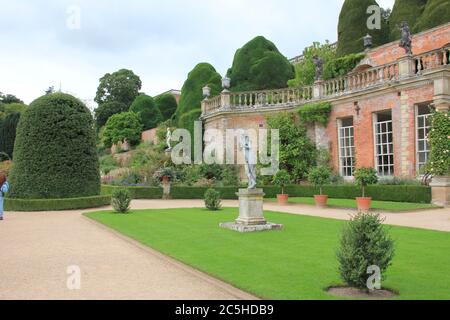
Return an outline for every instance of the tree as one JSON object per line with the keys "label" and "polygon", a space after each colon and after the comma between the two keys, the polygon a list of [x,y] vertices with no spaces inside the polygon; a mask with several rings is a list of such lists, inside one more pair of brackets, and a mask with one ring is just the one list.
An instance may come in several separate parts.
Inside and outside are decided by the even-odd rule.
{"label": "tree", "polygon": [[21,116],[19,112],[14,112],[7,115],[4,120],[2,125],[0,127],[0,152],[6,153],[11,158],[13,157],[13,153],[16,136],[16,130]]}
{"label": "tree", "polygon": [[23,104],[24,102],[18,98],[14,95],[10,94],[4,94],[0,92],[0,103],[6,104],[17,103]]}
{"label": "tree", "polygon": [[338,41],[337,56],[344,56],[353,53],[359,53],[364,51],[363,38],[366,34],[370,34],[373,38],[373,45],[378,46],[388,42],[389,32],[388,21],[384,20],[384,15],[381,16],[381,29],[369,30],[367,24],[370,14],[367,14],[367,9],[373,5],[379,6],[375,0],[345,0],[339,17],[338,32]]}
{"label": "tree", "polygon": [[416,25],[417,21],[424,11],[427,0],[396,0],[391,14],[389,22],[390,28],[390,40],[393,41],[400,39],[401,35],[400,28],[401,23],[407,21],[412,31]]}
{"label": "tree", "polygon": [[25,112],[26,108],[27,110],[27,105],[26,105],[22,103],[12,103],[4,105],[4,113],[5,111],[6,115],[12,113],[17,113],[15,112],[21,113]]}
{"label": "tree", "polygon": [[207,63],[198,63],[188,75],[188,77],[183,86],[179,105],[176,112],[176,119],[180,127],[184,128],[186,127],[181,125],[180,120],[182,116],[194,110],[201,111],[201,102],[203,99],[202,92],[202,88],[208,85],[211,89],[211,95],[215,96],[219,94],[221,90],[221,75],[217,73],[213,66]]}
{"label": "tree", "polygon": [[232,66],[227,73],[231,80],[232,91],[244,91],[270,89],[283,88],[287,86],[288,80],[293,79],[295,75],[293,66],[290,63],[279,51],[275,45],[270,41],[261,36],[258,36],[236,51]]}
{"label": "tree", "polygon": [[100,191],[100,178],[93,118],[88,108],[79,100],[71,95],[60,93],[45,95],[35,100],[21,117],[18,127],[14,151],[14,165],[10,176],[11,188],[8,196],[13,198],[36,199],[52,199],[81,197],[98,195]]}
{"label": "tree", "polygon": [[119,102],[125,104],[128,108],[134,100],[139,94],[142,84],[140,78],[130,70],[122,69],[111,74],[107,73],[100,79],[100,83],[94,101],[100,105],[109,102]]}
{"label": "tree", "polygon": [[450,1],[446,0],[428,0],[422,14],[414,27],[414,32],[419,32],[450,22]]}
{"label": "tree", "polygon": [[163,117],[159,109],[156,105],[152,97],[145,95],[140,95],[135,99],[130,108],[130,111],[136,113],[138,116],[140,121],[143,126],[143,130],[149,130],[157,127],[163,121]]}
{"label": "tree", "polygon": [[112,115],[128,111],[128,107],[123,103],[119,102],[108,102],[101,105],[97,108],[94,111],[97,130],[98,130],[105,125],[108,120]]}
{"label": "tree", "polygon": [[125,139],[132,145],[136,145],[141,140],[142,125],[139,120],[138,115],[132,112],[127,112],[123,113],[117,114],[109,118],[105,126],[103,134],[103,142],[105,146],[109,148],[114,144],[125,141]]}
{"label": "tree", "polygon": [[160,111],[163,116],[164,121],[167,120],[171,119],[173,115],[174,115],[178,106],[177,102],[175,98],[172,94],[168,93],[155,97],[154,101],[156,105]]}
{"label": "tree", "polygon": [[283,112],[285,113],[279,113],[267,120],[268,124],[271,129],[278,129],[280,137],[280,169],[283,169],[290,173],[293,181],[298,182],[305,178],[310,168],[316,165],[316,150],[314,144],[307,136],[307,130],[305,126],[298,122],[294,114]]}

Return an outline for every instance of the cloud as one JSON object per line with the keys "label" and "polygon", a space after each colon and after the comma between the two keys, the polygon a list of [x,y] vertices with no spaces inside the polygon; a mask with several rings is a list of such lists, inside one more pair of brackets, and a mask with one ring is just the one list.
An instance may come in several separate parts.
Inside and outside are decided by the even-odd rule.
{"label": "cloud", "polygon": [[[48,86],[53,85],[58,89],[60,82],[64,91],[68,91],[84,99],[94,99],[99,78],[104,74],[123,68],[130,68],[142,78],[144,92],[154,95],[172,88],[181,88],[187,74],[197,63],[205,61],[211,63],[223,75],[230,66],[236,49],[257,35],[263,35],[274,42],[283,54],[290,57],[300,54],[304,47],[315,41],[336,40],[336,29],[339,13],[343,0],[317,0],[313,4],[308,0],[194,0],[190,1],[172,0],[161,1],[127,0],[41,0],[20,0],[14,1],[0,0],[0,7],[3,13],[0,22],[0,39],[2,46],[0,53],[0,91],[15,94],[29,103],[42,94]],[[80,9],[80,29],[69,29],[67,22],[73,22],[74,7]]]}

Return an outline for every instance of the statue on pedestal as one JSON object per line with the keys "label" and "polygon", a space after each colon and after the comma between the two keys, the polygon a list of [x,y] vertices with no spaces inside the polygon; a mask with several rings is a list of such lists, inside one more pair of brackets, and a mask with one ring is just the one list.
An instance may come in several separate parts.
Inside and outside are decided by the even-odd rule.
{"label": "statue on pedestal", "polygon": [[314,55],[312,59],[315,66],[315,80],[317,81],[321,80],[323,71],[323,65],[324,63],[323,59],[316,55]]}
{"label": "statue on pedestal", "polygon": [[409,26],[407,22],[402,22],[402,24],[400,26],[401,34],[400,47],[404,48],[407,55],[412,55],[412,39],[410,30]]}
{"label": "statue on pedestal", "polygon": [[166,151],[169,152],[172,150],[171,143],[172,134],[170,128],[167,128],[166,142],[168,149],[167,147]]}
{"label": "statue on pedestal", "polygon": [[247,134],[246,136],[245,134],[243,143],[241,145],[241,150],[243,149],[244,150],[245,160],[245,168],[246,174],[248,178],[248,189],[255,189],[257,184],[257,175],[256,160],[254,157],[254,155],[250,138]]}

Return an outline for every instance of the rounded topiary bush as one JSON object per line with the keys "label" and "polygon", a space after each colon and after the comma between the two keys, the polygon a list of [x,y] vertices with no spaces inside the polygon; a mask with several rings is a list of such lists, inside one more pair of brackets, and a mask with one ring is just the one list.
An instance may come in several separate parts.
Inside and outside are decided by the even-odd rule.
{"label": "rounded topiary bush", "polygon": [[220,192],[217,191],[213,189],[208,189],[205,193],[204,197],[205,205],[206,208],[211,211],[215,211],[220,210],[221,206]]}
{"label": "rounded topiary bush", "polygon": [[95,141],[94,121],[88,109],[81,101],[70,95],[59,93],[55,93],[36,99],[22,115],[18,125],[14,151],[14,164],[10,177],[10,183],[11,187],[9,195],[12,198],[37,199],[52,199],[84,197],[98,195],[100,191],[100,183],[99,164],[96,152]]}

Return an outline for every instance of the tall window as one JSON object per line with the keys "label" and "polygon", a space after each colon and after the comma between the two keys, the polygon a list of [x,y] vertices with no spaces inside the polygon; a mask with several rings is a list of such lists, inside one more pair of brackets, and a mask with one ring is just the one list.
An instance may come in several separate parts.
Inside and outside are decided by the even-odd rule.
{"label": "tall window", "polygon": [[418,105],[416,108],[416,142],[417,158],[416,162],[417,166],[417,172],[420,172],[420,170],[427,162],[429,158],[430,152],[430,147],[428,139],[428,135],[431,129],[431,110],[430,106],[426,104],[427,105]]}
{"label": "tall window", "polygon": [[341,176],[346,177],[352,177],[353,175],[355,163],[355,156],[354,135],[353,118],[347,118],[338,120],[338,128],[339,150],[339,167]]}
{"label": "tall window", "polygon": [[377,171],[380,176],[394,176],[394,159],[393,136],[393,128],[391,111],[381,113],[374,114],[374,124],[375,144],[375,148],[376,158],[375,156]]}

